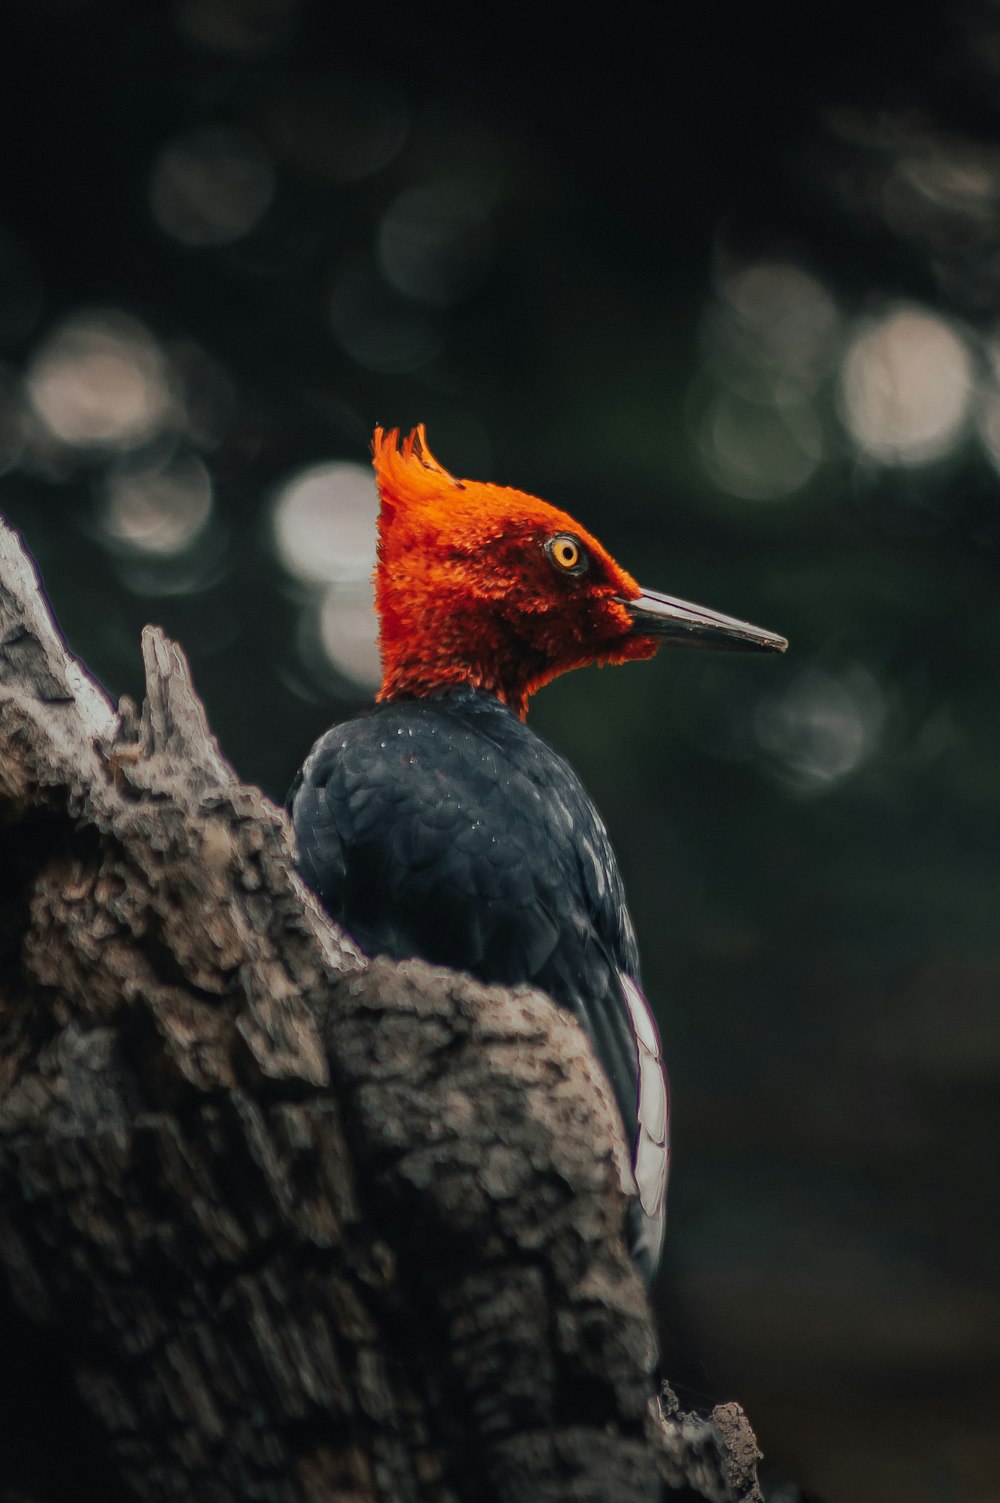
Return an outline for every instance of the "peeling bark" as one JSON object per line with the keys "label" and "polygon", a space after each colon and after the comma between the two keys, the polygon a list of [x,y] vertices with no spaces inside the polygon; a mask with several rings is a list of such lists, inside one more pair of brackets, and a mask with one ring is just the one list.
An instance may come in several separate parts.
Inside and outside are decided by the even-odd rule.
{"label": "peeling bark", "polygon": [[368,961],[328,920],[292,869],[289,825],[258,791],[241,785],[215,745],[179,649],[152,627],[143,633],[146,701],[114,708],[62,646],[32,568],[12,532],[0,530],[0,1406],[0,1499],[21,1503],[88,1498],[456,1503],[460,1500],[655,1500],[667,1488],[720,1503],[758,1499],[754,1436],[734,1404],[705,1420],[653,1399],[654,1334],[643,1286],[625,1251],[621,1139],[603,1082],[576,1021],[528,988],[504,990],[421,964]]}

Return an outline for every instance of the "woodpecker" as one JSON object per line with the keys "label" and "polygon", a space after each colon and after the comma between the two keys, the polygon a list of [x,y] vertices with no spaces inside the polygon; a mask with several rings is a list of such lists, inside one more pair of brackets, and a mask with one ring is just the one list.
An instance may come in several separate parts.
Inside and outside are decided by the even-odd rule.
{"label": "woodpecker", "polygon": [[774,633],[638,586],[592,535],[563,511],[519,490],[455,478],[431,455],[422,424],[401,441],[399,430],[374,429],[373,454],[380,504],[375,590],[383,678],[374,707],[327,731],[313,747],[289,794],[301,873],[333,917],[367,954],[402,960],[417,957],[500,984],[532,983],[581,1020],[612,1089],[630,1150],[634,1185],[629,1221],[630,1251],[651,1283],[662,1248],[669,1153],[669,1093],[657,1025],[641,988],[639,954],[616,859],[602,820],[569,764],[525,725],[528,696],[556,676],[577,666],[651,658],[661,645],[783,651],[788,643]]}

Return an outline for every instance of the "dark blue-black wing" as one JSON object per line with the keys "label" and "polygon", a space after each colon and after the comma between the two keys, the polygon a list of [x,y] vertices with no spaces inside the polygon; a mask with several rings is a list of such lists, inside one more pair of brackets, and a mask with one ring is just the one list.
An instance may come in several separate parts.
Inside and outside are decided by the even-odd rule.
{"label": "dark blue-black wing", "polygon": [[[658,1256],[666,1162],[666,1089],[657,1047],[643,1051],[643,1033],[655,1041],[655,1028],[637,985],[638,957],[617,866],[599,817],[569,766],[498,703],[482,695],[386,704],[328,732],[312,751],[290,795],[302,874],[330,912],[366,953],[426,960],[470,973],[486,983],[532,983],[575,1012],[590,1032],[634,1148],[637,1187],[645,1214],[634,1234],[637,1254],[650,1272]],[[651,1096],[654,1064],[661,1089]]]}

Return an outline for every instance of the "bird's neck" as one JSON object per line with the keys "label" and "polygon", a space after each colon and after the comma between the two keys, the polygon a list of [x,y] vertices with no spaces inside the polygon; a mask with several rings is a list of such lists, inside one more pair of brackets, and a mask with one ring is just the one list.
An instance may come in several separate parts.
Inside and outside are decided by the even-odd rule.
{"label": "bird's neck", "polygon": [[443,689],[464,687],[492,695],[511,710],[523,721],[526,717],[530,688],[526,683],[482,664],[441,661],[439,656],[429,655],[424,659],[411,657],[387,661],[383,657],[384,669],[381,686],[376,697],[379,702],[411,698],[428,698],[439,694]]}
{"label": "bird's neck", "polygon": [[383,613],[380,640],[383,674],[378,701],[402,698],[427,698],[444,688],[464,686],[493,695],[524,720],[529,696],[553,675],[552,667],[537,648],[516,638],[499,621],[484,634],[480,622],[473,623],[456,618],[438,622],[433,635],[415,630],[411,621],[404,625]]}

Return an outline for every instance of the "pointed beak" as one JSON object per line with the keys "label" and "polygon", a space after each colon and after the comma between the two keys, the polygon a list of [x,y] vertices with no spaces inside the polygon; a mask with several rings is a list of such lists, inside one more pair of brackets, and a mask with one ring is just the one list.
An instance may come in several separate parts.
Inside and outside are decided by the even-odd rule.
{"label": "pointed beak", "polygon": [[644,590],[635,598],[622,601],[632,615],[635,635],[659,638],[676,646],[714,648],[734,650],[785,652],[788,644],[786,639],[772,632],[685,601]]}

